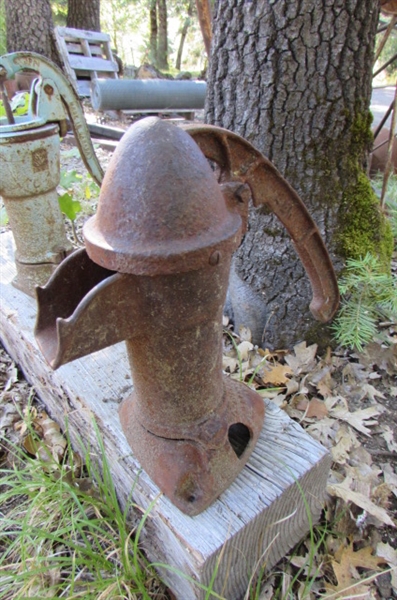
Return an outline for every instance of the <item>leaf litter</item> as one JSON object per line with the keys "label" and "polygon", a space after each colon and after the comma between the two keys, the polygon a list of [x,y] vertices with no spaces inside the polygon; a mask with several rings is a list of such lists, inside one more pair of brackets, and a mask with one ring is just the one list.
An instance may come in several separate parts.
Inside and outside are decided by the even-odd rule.
{"label": "leaf litter", "polygon": [[308,577],[308,560],[302,544],[283,560],[280,577],[284,585],[269,577],[266,583],[264,598],[282,588],[291,589],[286,582],[300,571],[301,582],[295,584],[295,595],[284,597],[309,598],[397,598],[397,538],[396,534],[397,516],[397,419],[396,415],[397,403],[397,341],[393,330],[388,348],[379,342],[370,343],[362,354],[327,351],[323,357],[318,356],[317,344],[298,343],[291,352],[272,352],[254,347],[250,349],[249,354],[239,353],[241,346],[251,342],[249,332],[245,329],[243,339],[228,330],[224,338],[224,369],[233,378],[243,380],[264,397],[269,398],[303,426],[307,432],[330,450],[333,461],[327,488],[328,494],[324,516],[327,522],[328,534],[322,546],[317,548],[315,585],[311,585],[310,593],[302,592],[303,580]]}

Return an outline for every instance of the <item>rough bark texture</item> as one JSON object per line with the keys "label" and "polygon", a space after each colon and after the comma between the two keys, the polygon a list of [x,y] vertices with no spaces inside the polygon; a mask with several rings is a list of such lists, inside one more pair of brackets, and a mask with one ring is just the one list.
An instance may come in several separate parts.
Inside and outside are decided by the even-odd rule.
{"label": "rough bark texture", "polygon": [[7,39],[7,52],[26,51],[30,51],[39,53],[53,60],[55,63],[60,64],[60,59],[57,51],[53,34],[53,22],[50,3],[49,0],[6,0],[5,4]]}
{"label": "rough bark texture", "polygon": [[[206,121],[232,130],[248,140],[270,159],[300,195],[325,239],[336,268],[340,268],[346,255],[359,255],[358,241],[376,248],[381,245],[383,221],[364,175],[363,166],[371,140],[369,111],[373,49],[378,17],[378,0],[258,0],[252,3],[241,0],[217,0],[215,5],[214,28],[208,83]],[[299,340],[325,340],[324,327],[319,329],[308,309],[311,294],[308,280],[284,230],[274,216],[251,209],[247,236],[235,256],[229,295],[236,324],[246,324],[253,329],[255,340],[269,347],[286,347]],[[366,235],[361,239],[361,221],[365,221]]]}
{"label": "rough bark texture", "polygon": [[168,69],[168,36],[167,11],[166,0],[157,0],[158,16],[158,41],[157,52],[158,68],[166,70]]}
{"label": "rough bark texture", "polygon": [[68,0],[67,27],[99,32],[101,31],[100,24],[100,0],[84,0],[83,2],[80,0]]}

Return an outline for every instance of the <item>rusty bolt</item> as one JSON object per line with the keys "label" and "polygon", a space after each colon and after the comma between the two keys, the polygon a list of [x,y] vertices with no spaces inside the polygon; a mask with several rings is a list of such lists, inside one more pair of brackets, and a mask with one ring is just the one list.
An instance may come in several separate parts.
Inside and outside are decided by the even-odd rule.
{"label": "rusty bolt", "polygon": [[209,261],[209,263],[211,266],[215,266],[219,263],[221,259],[221,255],[219,251],[214,251],[210,256]]}
{"label": "rusty bolt", "polygon": [[54,89],[50,84],[46,84],[44,87],[44,92],[48,95],[50,96],[53,95],[54,91]]}

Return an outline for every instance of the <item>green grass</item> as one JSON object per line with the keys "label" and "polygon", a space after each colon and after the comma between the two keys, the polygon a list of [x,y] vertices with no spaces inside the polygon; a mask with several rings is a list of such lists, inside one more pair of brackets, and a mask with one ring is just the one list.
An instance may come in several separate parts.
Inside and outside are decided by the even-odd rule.
{"label": "green grass", "polygon": [[[7,461],[13,464],[0,470],[0,506],[3,514],[0,523],[0,600],[20,600],[28,598],[60,598],[92,600],[166,598],[165,590],[139,548],[139,535],[147,516],[137,509],[132,520],[130,511],[121,511],[106,459],[101,471],[91,460],[89,450],[85,455],[85,477],[78,476],[79,467],[69,460],[68,464],[60,465],[55,462],[26,456],[20,449],[14,448]],[[67,456],[74,457],[70,448]]]}

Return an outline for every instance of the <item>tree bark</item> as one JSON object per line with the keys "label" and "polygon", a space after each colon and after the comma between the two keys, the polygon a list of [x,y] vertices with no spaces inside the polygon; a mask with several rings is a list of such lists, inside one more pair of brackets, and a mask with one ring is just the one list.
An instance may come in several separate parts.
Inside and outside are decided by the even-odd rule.
{"label": "tree bark", "polygon": [[190,0],[187,10],[187,16],[184,22],[181,32],[181,37],[178,49],[176,61],[175,68],[180,71],[181,67],[182,56],[184,45],[189,27],[191,23],[191,18],[193,14],[193,0]]}
{"label": "tree bark", "polygon": [[100,24],[100,0],[68,0],[67,27],[99,32],[101,31]]}
{"label": "tree bark", "polygon": [[[215,7],[213,47],[209,69],[206,108],[206,122],[224,127],[240,134],[267,156],[300,195],[321,232],[337,270],[341,268],[346,257],[363,255],[368,250],[382,253],[385,260],[391,252],[391,237],[364,172],[365,161],[371,142],[369,103],[371,94],[373,50],[378,19],[378,1],[371,0],[302,0],[298,2],[261,0],[246,2],[242,0],[217,0]],[[268,347],[288,347],[300,340],[329,342],[324,326],[318,326],[309,313],[310,286],[286,232],[273,215],[250,208],[249,231],[234,258],[229,293],[229,308],[237,324],[248,325],[253,331],[255,342]]]}
{"label": "tree bark", "polygon": [[149,52],[150,58],[150,62],[157,67],[158,49],[158,33],[157,10],[157,0],[151,0],[150,5],[150,9],[149,13],[150,19],[150,42],[149,40],[150,48]]}
{"label": "tree bark", "polygon": [[199,21],[204,43],[206,51],[208,58],[210,57],[211,48],[212,32],[212,13],[211,9],[210,0],[196,0],[196,4],[198,16]]}
{"label": "tree bark", "polygon": [[157,0],[158,16],[158,35],[157,58],[158,65],[157,65],[159,69],[168,70],[168,34],[167,11],[166,0]]}
{"label": "tree bark", "polygon": [[60,65],[60,58],[56,46],[53,34],[53,21],[50,4],[49,0],[5,0],[6,27],[7,35],[7,52],[26,51],[36,52],[53,60],[56,64]]}

